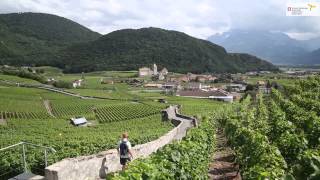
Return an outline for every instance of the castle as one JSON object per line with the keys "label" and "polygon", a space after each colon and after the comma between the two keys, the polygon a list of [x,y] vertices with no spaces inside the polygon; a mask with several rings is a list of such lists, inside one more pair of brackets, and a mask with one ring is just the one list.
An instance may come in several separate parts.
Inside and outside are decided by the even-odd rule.
{"label": "castle", "polygon": [[165,68],[164,68],[159,72],[158,73],[157,65],[155,64],[153,64],[153,69],[146,67],[139,68],[139,77],[156,76],[158,76],[158,79],[161,80],[165,79],[165,77],[168,73],[168,70]]}

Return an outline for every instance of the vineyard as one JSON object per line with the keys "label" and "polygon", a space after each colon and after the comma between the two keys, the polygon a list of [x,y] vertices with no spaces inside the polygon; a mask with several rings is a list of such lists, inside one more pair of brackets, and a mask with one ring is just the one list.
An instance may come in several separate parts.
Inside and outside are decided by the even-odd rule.
{"label": "vineyard", "polygon": [[138,159],[129,164],[129,168],[124,172],[109,174],[108,179],[116,180],[133,179],[179,179],[183,180],[194,179],[207,179],[207,175],[209,160],[215,144],[214,139],[215,127],[214,123],[215,119],[203,119],[201,125],[197,128],[189,130],[186,137],[180,142],[176,142],[167,145],[146,159]]}
{"label": "vineyard", "polygon": [[[82,99],[43,90],[31,88],[0,86],[0,120],[4,119],[6,123],[0,126],[0,148],[22,141],[31,142],[35,144],[45,145],[54,147],[58,152],[54,154],[49,154],[49,165],[64,158],[91,154],[115,147],[118,141],[120,136],[124,131],[128,131],[132,144],[139,144],[151,141],[166,133],[173,127],[171,123],[162,121],[160,112],[164,106],[157,106],[122,100]],[[11,177],[22,171],[21,148],[0,152],[0,179]],[[33,172],[43,174],[44,165],[43,158],[43,152],[33,148],[27,150],[27,158],[28,168]],[[77,128],[70,124],[69,117],[83,116],[94,123],[92,126],[84,128]],[[44,102],[47,103],[53,116],[50,116]],[[125,93],[123,89],[119,93]],[[100,122],[109,122],[107,123],[98,123]]]}
{"label": "vineyard", "polygon": [[[267,96],[259,95],[256,100],[252,100],[249,95],[242,103],[237,104],[230,108],[226,117],[220,120],[221,125],[225,128],[226,135],[236,152],[237,160],[241,167],[242,175],[244,179],[258,179],[265,178],[274,179],[284,177],[294,179],[319,179],[320,175],[320,122],[317,99],[319,96],[320,80],[318,77],[299,81],[293,86],[287,86],[282,90],[277,90],[273,89],[271,94]],[[314,103],[305,103],[310,101]]]}
{"label": "vineyard", "polygon": [[100,123],[101,122],[111,122],[115,121],[126,120],[134,118],[140,118],[152,115],[159,114],[159,113],[161,109],[151,106],[143,104],[136,104],[130,103],[132,104],[119,105],[115,105],[99,108],[96,109],[96,116]]}
{"label": "vineyard", "polygon": [[[57,151],[57,153],[49,155],[49,164],[51,164],[67,157],[74,157],[82,155],[86,155],[96,153],[108,149],[115,148],[122,132],[128,131],[133,145],[148,142],[155,139],[169,131],[172,127],[171,123],[162,121],[159,113],[148,117],[100,124],[91,127],[81,128],[75,128],[68,121],[60,119],[15,119],[9,120],[7,126],[0,126],[0,147],[4,147],[22,141],[32,142],[36,144],[46,145],[54,147]],[[21,172],[21,149],[0,152],[0,175],[7,172],[14,174]],[[43,160],[43,152],[37,152],[36,149],[31,149],[27,151],[27,162],[30,168],[33,172],[37,172],[43,174],[44,163]]]}
{"label": "vineyard", "polygon": [[0,88],[0,118],[3,119],[22,118],[20,119],[27,118],[25,119],[40,118],[48,118],[49,116],[47,113],[46,109],[44,108],[43,103],[40,96],[37,95],[42,91],[34,90],[32,90],[24,88],[16,88],[12,87],[10,88]]}
{"label": "vineyard", "polygon": [[189,130],[186,137],[182,141],[169,144],[165,146],[149,157],[145,159],[140,159],[133,161],[125,172],[110,174],[108,178],[115,180],[132,179],[207,179],[208,166],[210,162],[210,158],[215,149],[215,133],[217,124],[216,123],[224,113],[224,107],[228,108],[230,106],[220,102],[210,100],[185,98],[181,97],[169,97],[167,97],[170,104],[181,104],[181,113],[193,116],[197,116],[201,123],[200,123],[199,127]]}
{"label": "vineyard", "polygon": [[127,100],[132,99],[132,95],[127,94],[117,90],[116,91],[114,87],[110,87],[112,88],[100,89],[71,89],[66,91],[69,92],[82,95],[83,96],[95,97],[99,97],[107,99],[120,100]]}
{"label": "vineyard", "polygon": [[[230,105],[215,103],[208,104],[202,100],[193,100],[173,97],[167,98],[176,103],[182,104],[182,110],[185,114],[202,116],[210,115],[210,120],[203,117],[199,127],[190,131],[187,136],[181,142],[168,145],[148,158],[143,160],[139,160],[135,161],[129,165],[129,169],[124,172],[111,174],[110,178],[117,179],[207,179],[208,160],[212,151],[212,147],[215,143],[210,134],[212,134],[217,126],[223,128],[230,145],[235,152],[236,157],[235,161],[240,165],[240,172],[243,179],[306,179],[315,180],[320,178],[320,141],[319,98],[320,78],[308,78],[310,79],[298,81],[294,86],[291,85],[279,90],[273,89],[271,94],[259,94],[255,97],[246,96],[242,101]],[[196,148],[204,146],[201,150]]]}
{"label": "vineyard", "polygon": [[84,116],[88,119],[95,119],[94,108],[102,106],[108,106],[108,105],[116,103],[117,104],[121,102],[115,101],[95,100],[87,100],[75,98],[71,99],[64,99],[54,100],[50,101],[53,113],[56,117],[65,118],[69,118],[73,116]]}
{"label": "vineyard", "polygon": [[34,89],[32,88],[4,87],[0,89],[0,119],[44,119],[51,118],[44,105],[44,100],[48,101],[53,114],[57,118],[69,119],[69,118],[77,116],[83,116],[91,120],[97,119],[101,122],[107,122],[137,118],[141,118],[159,113],[164,106],[157,106],[134,103],[129,101],[115,100],[85,99],[76,98],[42,90]]}
{"label": "vineyard", "polygon": [[[206,179],[209,161],[215,147],[214,134],[217,128],[222,128],[226,137],[236,156],[236,161],[239,165],[242,179],[320,179],[320,77],[312,77],[303,80],[291,81],[282,88],[272,90],[270,94],[260,94],[253,96],[248,95],[239,102],[228,104],[202,99],[194,99],[164,95],[159,93],[137,92],[130,92],[129,87],[123,84],[111,85],[98,85],[96,76],[87,77],[88,85],[97,89],[75,89],[70,91],[84,95],[101,97],[106,99],[82,99],[33,88],[14,87],[0,86],[0,119],[5,119],[6,123],[0,126],[0,148],[22,141],[55,147],[57,153],[49,155],[49,164],[56,162],[64,158],[91,154],[115,147],[120,135],[123,131],[128,131],[133,145],[147,142],[155,139],[169,131],[172,127],[171,123],[162,121],[160,111],[170,104],[181,104],[181,113],[190,116],[195,116],[200,120],[199,127],[192,129],[182,141],[168,145],[145,160],[138,160],[131,164],[126,172],[113,175],[114,179],[139,178],[143,177],[169,179]],[[14,175],[22,171],[21,160],[21,149],[1,152],[0,167],[0,178]],[[29,169],[37,173],[43,174],[43,152],[31,149],[27,151]],[[94,125],[84,128],[78,128],[71,125],[68,118],[84,115]],[[160,97],[166,99],[167,104],[155,101]]]}
{"label": "vineyard", "polygon": [[225,103],[216,101],[204,99],[194,99],[182,97],[168,97],[169,103],[172,104],[177,104],[181,105],[181,113],[185,115],[192,116],[202,117],[203,116],[208,116],[217,110],[221,106]]}
{"label": "vineyard", "polygon": [[124,172],[110,174],[108,178],[115,180],[132,179],[203,179],[207,179],[208,166],[210,162],[210,158],[215,149],[215,140],[216,122],[219,120],[223,110],[224,105],[220,102],[200,99],[192,99],[177,97],[168,97],[170,103],[172,102],[181,104],[182,105],[181,109],[183,113],[193,116],[199,116],[200,122],[199,127],[189,130],[186,137],[182,141],[169,144],[165,146],[149,157],[145,159],[138,159],[129,164],[129,168]]}

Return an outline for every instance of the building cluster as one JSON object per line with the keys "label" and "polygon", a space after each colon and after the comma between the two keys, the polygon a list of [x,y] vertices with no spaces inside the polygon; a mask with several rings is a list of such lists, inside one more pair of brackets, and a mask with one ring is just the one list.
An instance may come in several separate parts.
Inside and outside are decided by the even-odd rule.
{"label": "building cluster", "polygon": [[190,82],[182,84],[183,83],[175,82],[166,82],[164,83],[147,83],[143,86],[146,88],[155,88],[160,89],[168,93],[168,92],[173,93],[177,96],[189,97],[194,98],[203,98],[210,99],[219,100],[227,102],[233,102],[233,99],[238,98],[239,98],[238,93],[231,93],[224,90],[220,88],[214,88],[208,85],[198,82]]}
{"label": "building cluster", "polygon": [[217,78],[216,76],[208,74],[195,74],[191,73],[183,74],[174,74],[168,75],[168,72],[166,68],[163,68],[159,73],[156,64],[154,64],[152,69],[147,67],[143,67],[139,69],[139,77],[158,77],[155,79],[161,81],[146,82],[144,85],[145,88],[149,88],[161,90],[165,91],[167,93],[171,93],[177,96],[182,96],[196,98],[201,98],[214,99],[228,102],[232,102],[234,98],[232,94],[222,89],[213,88],[205,83],[210,83],[214,82]]}
{"label": "building cluster", "polygon": [[154,77],[158,79],[159,80],[164,80],[166,77],[168,73],[168,71],[165,67],[160,71],[158,73],[158,69],[156,64],[153,64],[153,69],[149,68],[150,67],[145,67],[139,68],[139,77]]}
{"label": "building cluster", "polygon": [[186,74],[173,76],[169,77],[169,81],[174,82],[193,82],[191,81],[199,82],[203,82],[201,83],[208,82],[212,82],[216,80],[218,78],[212,75],[200,74],[201,75],[197,74],[188,73]]}

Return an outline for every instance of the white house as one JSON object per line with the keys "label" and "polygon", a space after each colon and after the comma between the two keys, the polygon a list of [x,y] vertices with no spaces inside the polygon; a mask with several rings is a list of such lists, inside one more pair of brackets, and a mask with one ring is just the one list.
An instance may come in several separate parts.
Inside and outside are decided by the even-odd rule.
{"label": "white house", "polygon": [[82,83],[82,79],[77,80],[73,81],[72,86],[73,84],[73,88],[75,88],[80,87]]}
{"label": "white house", "polygon": [[150,76],[154,73],[153,72],[150,68],[146,67],[141,67],[143,68],[139,68],[139,76],[141,77]]}

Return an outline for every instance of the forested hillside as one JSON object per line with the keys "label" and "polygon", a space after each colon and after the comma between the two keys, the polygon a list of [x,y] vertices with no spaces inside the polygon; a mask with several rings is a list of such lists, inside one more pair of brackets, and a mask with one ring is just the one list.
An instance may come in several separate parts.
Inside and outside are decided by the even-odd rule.
{"label": "forested hillside", "polygon": [[91,41],[100,37],[100,34],[92,31],[85,27],[65,18],[49,14],[35,13],[14,13],[10,14],[0,14],[0,64],[25,65],[33,65],[50,64],[50,57],[58,51],[72,44]]}
{"label": "forested hillside", "polygon": [[228,54],[223,47],[217,45],[205,40],[197,39],[180,32],[161,29],[157,28],[127,29],[115,31],[103,36],[87,28],[67,19],[53,15],[37,13],[15,13],[0,15],[0,64],[5,64],[19,66],[35,66],[48,65],[62,68],[66,72],[85,72],[101,70],[130,70],[137,69],[142,66],[148,66],[156,62],[160,67],[166,67],[171,71],[184,73],[189,72],[197,73],[210,72],[241,72],[259,70],[277,70],[277,68],[271,64],[256,57],[245,54]]}
{"label": "forested hillside", "polygon": [[121,30],[110,33],[94,41],[73,46],[62,51],[56,59],[62,58],[59,60],[64,63],[60,66],[68,72],[74,72],[104,70],[129,70],[136,69],[144,65],[151,65],[153,62],[166,67],[171,71],[184,73],[189,72],[199,73],[208,72],[238,72],[258,70],[273,70],[277,69],[272,64],[249,55],[245,54],[228,54],[223,47],[217,45],[204,40],[194,38],[183,33],[175,31],[170,31],[157,28],[144,28],[136,30],[130,29]]}

